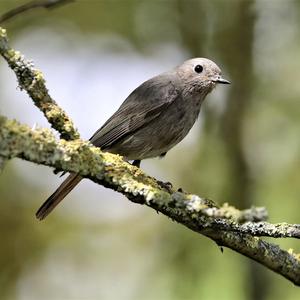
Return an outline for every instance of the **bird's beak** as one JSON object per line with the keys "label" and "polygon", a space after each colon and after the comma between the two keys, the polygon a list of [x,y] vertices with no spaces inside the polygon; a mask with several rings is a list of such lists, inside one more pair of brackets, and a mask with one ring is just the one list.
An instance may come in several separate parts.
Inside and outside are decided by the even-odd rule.
{"label": "bird's beak", "polygon": [[213,80],[213,81],[217,83],[226,84],[230,84],[231,82],[223,78],[219,75]]}

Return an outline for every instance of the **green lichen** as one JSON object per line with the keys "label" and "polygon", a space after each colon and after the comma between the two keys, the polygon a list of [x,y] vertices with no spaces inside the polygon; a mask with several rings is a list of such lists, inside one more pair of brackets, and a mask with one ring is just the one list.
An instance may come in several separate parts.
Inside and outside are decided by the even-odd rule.
{"label": "green lichen", "polygon": [[[205,209],[209,208],[205,200],[196,195],[186,195],[185,199],[186,198],[188,202],[187,205],[187,209],[188,209],[195,212],[199,212]],[[183,201],[178,199],[179,192],[178,194],[177,192],[177,202],[178,200],[181,202]],[[181,195],[181,199],[182,197],[184,195]]]}
{"label": "green lichen", "polygon": [[118,191],[135,196],[141,196],[144,200],[144,204],[150,205],[148,204],[155,199],[157,205],[162,205],[170,200],[170,195],[159,188],[158,184],[154,179],[150,177],[145,175],[140,169],[127,163],[125,163],[121,156],[117,156],[113,154],[107,153],[102,153],[105,160],[105,180],[115,186],[116,186]]}
{"label": "green lichen", "polygon": [[5,29],[1,27],[0,28],[0,37],[3,38],[7,38],[6,29]]}
{"label": "green lichen", "polygon": [[[119,191],[128,196],[132,201],[147,205],[161,212],[191,229],[201,233],[213,239],[220,245],[225,246],[252,258],[296,283],[300,284],[299,271],[300,267],[299,254],[282,250],[277,246],[266,242],[256,237],[250,236],[251,230],[245,231],[233,231],[244,228],[237,223],[224,219],[216,218],[203,212],[210,210],[219,213],[218,208],[211,206],[211,202],[195,195],[189,195],[180,192],[170,193],[159,186],[155,180],[145,174],[139,169],[123,161],[121,156],[103,152],[98,148],[85,141],[77,140],[71,141],[57,140],[50,129],[32,129],[15,121],[0,117],[0,156],[5,158],[20,157],[33,162],[53,167],[57,169],[78,173],[115,190]],[[274,225],[267,227],[263,221],[262,225],[269,229],[271,233],[281,232],[288,229],[288,224],[284,223]],[[253,223],[253,230],[261,224]]]}
{"label": "green lichen", "polygon": [[288,253],[292,255],[297,261],[299,261],[300,264],[300,253],[297,253],[293,250],[295,249],[290,248],[288,251]]}
{"label": "green lichen", "polygon": [[24,89],[32,99],[34,103],[44,114],[53,128],[57,130],[61,134],[61,138],[70,140],[79,138],[79,134],[73,124],[73,123],[67,115],[56,103],[50,96],[45,85],[45,80],[41,71],[34,68],[32,61],[27,61],[20,52],[13,49],[9,46],[5,30],[0,27],[0,52],[16,75],[20,89]]}
{"label": "green lichen", "polygon": [[7,44],[8,43],[6,31],[4,28],[0,27],[0,54],[1,54],[6,51],[8,47]]}

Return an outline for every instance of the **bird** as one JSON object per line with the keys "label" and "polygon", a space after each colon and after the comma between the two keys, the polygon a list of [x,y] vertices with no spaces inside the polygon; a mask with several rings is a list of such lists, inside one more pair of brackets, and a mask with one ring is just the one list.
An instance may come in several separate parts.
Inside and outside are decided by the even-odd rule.
{"label": "bird", "polygon": [[[219,84],[230,84],[230,82],[222,77],[221,69],[212,61],[206,58],[193,58],[168,71],[149,79],[136,88],[125,100],[118,109],[93,135],[89,140],[94,146],[98,147],[103,151],[121,155],[127,161],[131,161],[136,167],[140,167],[141,160],[157,157],[162,157],[188,134],[198,117],[202,103],[208,94]],[[56,190],[42,205],[36,213],[37,219],[42,220],[61,202],[82,179],[80,175],[75,173],[71,173]]]}

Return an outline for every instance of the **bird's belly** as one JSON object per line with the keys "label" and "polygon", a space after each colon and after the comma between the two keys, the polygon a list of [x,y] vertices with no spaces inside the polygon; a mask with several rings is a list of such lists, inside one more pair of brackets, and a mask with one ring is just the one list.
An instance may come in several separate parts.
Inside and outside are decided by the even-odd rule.
{"label": "bird's belly", "polygon": [[119,154],[130,160],[144,159],[159,156],[164,153],[167,152],[183,139],[189,132],[196,120],[200,110],[200,104],[198,109],[192,111],[182,110],[179,113],[175,111],[169,110],[162,114],[156,119],[131,135],[126,137],[116,145],[115,145],[108,151]]}

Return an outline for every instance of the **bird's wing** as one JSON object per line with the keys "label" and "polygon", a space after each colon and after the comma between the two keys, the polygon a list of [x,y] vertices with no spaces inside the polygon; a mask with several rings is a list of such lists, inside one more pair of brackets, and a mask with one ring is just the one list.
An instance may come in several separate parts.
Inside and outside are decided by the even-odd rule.
{"label": "bird's wing", "polygon": [[94,145],[102,148],[103,149],[110,147],[124,137],[137,131],[159,116],[164,110],[180,96],[180,91],[175,85],[173,80],[166,76],[161,76],[148,80],[131,93],[116,112],[108,120],[91,138],[90,140]]}

